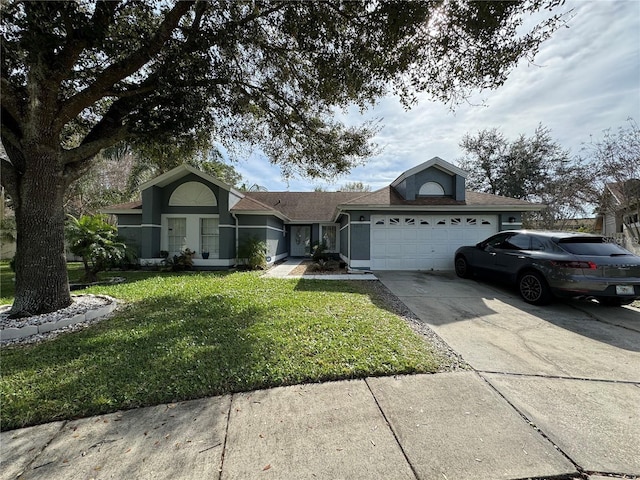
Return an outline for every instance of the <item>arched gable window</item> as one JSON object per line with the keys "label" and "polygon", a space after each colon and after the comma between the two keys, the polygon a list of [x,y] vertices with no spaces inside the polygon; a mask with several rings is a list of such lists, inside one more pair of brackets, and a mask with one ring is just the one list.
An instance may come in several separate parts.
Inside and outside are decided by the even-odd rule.
{"label": "arched gable window", "polygon": [[425,182],[420,188],[419,192],[419,196],[443,196],[445,193],[443,187],[439,183],[435,182]]}
{"label": "arched gable window", "polygon": [[175,189],[169,200],[169,206],[217,206],[217,200],[212,190],[207,186],[199,182],[186,182]]}

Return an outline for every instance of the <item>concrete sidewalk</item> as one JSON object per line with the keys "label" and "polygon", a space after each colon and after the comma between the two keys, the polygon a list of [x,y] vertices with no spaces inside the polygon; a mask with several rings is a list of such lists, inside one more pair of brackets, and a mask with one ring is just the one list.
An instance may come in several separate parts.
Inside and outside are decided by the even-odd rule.
{"label": "concrete sidewalk", "polygon": [[364,272],[360,273],[356,271],[352,271],[347,274],[337,274],[333,275],[329,274],[313,275],[292,275],[291,272],[305,260],[301,258],[288,258],[285,262],[275,265],[265,272],[264,277],[279,278],[298,279],[303,278],[313,280],[313,279],[324,280],[377,280],[377,277],[370,272]]}
{"label": "concrete sidewalk", "polygon": [[0,435],[1,479],[218,479],[425,479],[511,479],[542,478],[565,479],[581,478],[574,465],[505,401],[492,387],[472,371],[439,374],[375,378],[284,387],[158,406],[5,432]]}

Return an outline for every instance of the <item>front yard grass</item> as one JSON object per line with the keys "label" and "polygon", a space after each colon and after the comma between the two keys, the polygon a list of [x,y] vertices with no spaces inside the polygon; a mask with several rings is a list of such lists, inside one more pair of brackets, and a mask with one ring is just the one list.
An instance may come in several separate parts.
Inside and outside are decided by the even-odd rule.
{"label": "front yard grass", "polygon": [[[164,274],[145,272],[129,272],[127,283],[105,287],[94,287],[86,292],[107,294],[125,302],[112,317],[78,332],[66,334],[40,344],[8,347],[1,349],[0,410],[1,429],[6,430],[50,421],[81,417],[137,407],[290,384],[383,375],[435,372],[439,366],[439,358],[431,346],[415,334],[401,318],[385,309],[369,282],[267,279],[253,273],[200,273]],[[12,300],[2,292],[4,303]]]}

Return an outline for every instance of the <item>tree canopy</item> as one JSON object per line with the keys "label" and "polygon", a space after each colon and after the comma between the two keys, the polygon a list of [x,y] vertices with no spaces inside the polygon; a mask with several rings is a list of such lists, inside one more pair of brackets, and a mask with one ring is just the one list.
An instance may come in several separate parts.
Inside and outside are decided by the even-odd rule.
{"label": "tree canopy", "polygon": [[353,182],[347,182],[340,187],[338,191],[349,192],[371,192],[371,186],[364,183],[360,181],[355,181]]}
{"label": "tree canopy", "polygon": [[426,92],[439,101],[455,103],[467,98],[475,88],[498,88],[521,57],[533,58],[539,46],[561,22],[561,16],[551,15],[528,32],[522,29],[524,15],[558,6],[562,0],[495,1],[321,1],[215,0],[25,1],[11,0],[2,3],[1,84],[2,111],[1,136],[8,158],[0,162],[2,182],[16,209],[17,236],[15,316],[55,310],[71,302],[64,263],[64,192],[74,180],[83,175],[99,151],[126,140],[131,143],[169,142],[187,146],[202,137],[204,131],[231,152],[242,144],[257,145],[286,175],[300,173],[313,177],[330,177],[347,171],[370,154],[374,124],[347,126],[334,119],[334,109],[355,105],[363,109],[388,92],[397,93],[406,106],[413,104],[417,92]]}
{"label": "tree canopy", "polygon": [[475,135],[465,134],[460,144],[465,156],[460,160],[460,166],[468,172],[467,185],[470,189],[545,204],[547,208],[543,211],[529,214],[526,220],[533,225],[545,228],[558,228],[564,220],[585,214],[595,197],[592,179],[586,164],[578,158],[573,157],[552,138],[549,128],[539,125],[531,137],[521,133],[514,141],[509,140],[496,128],[481,130]]}

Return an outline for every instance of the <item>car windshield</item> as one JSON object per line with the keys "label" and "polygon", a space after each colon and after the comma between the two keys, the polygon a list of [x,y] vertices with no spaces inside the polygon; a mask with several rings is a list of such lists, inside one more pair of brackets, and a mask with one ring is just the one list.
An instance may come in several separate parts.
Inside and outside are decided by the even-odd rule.
{"label": "car windshield", "polygon": [[587,237],[585,238],[573,238],[561,239],[559,243],[561,247],[570,253],[578,255],[603,256],[618,256],[631,255],[631,253],[617,244],[608,242],[604,238],[598,237]]}

